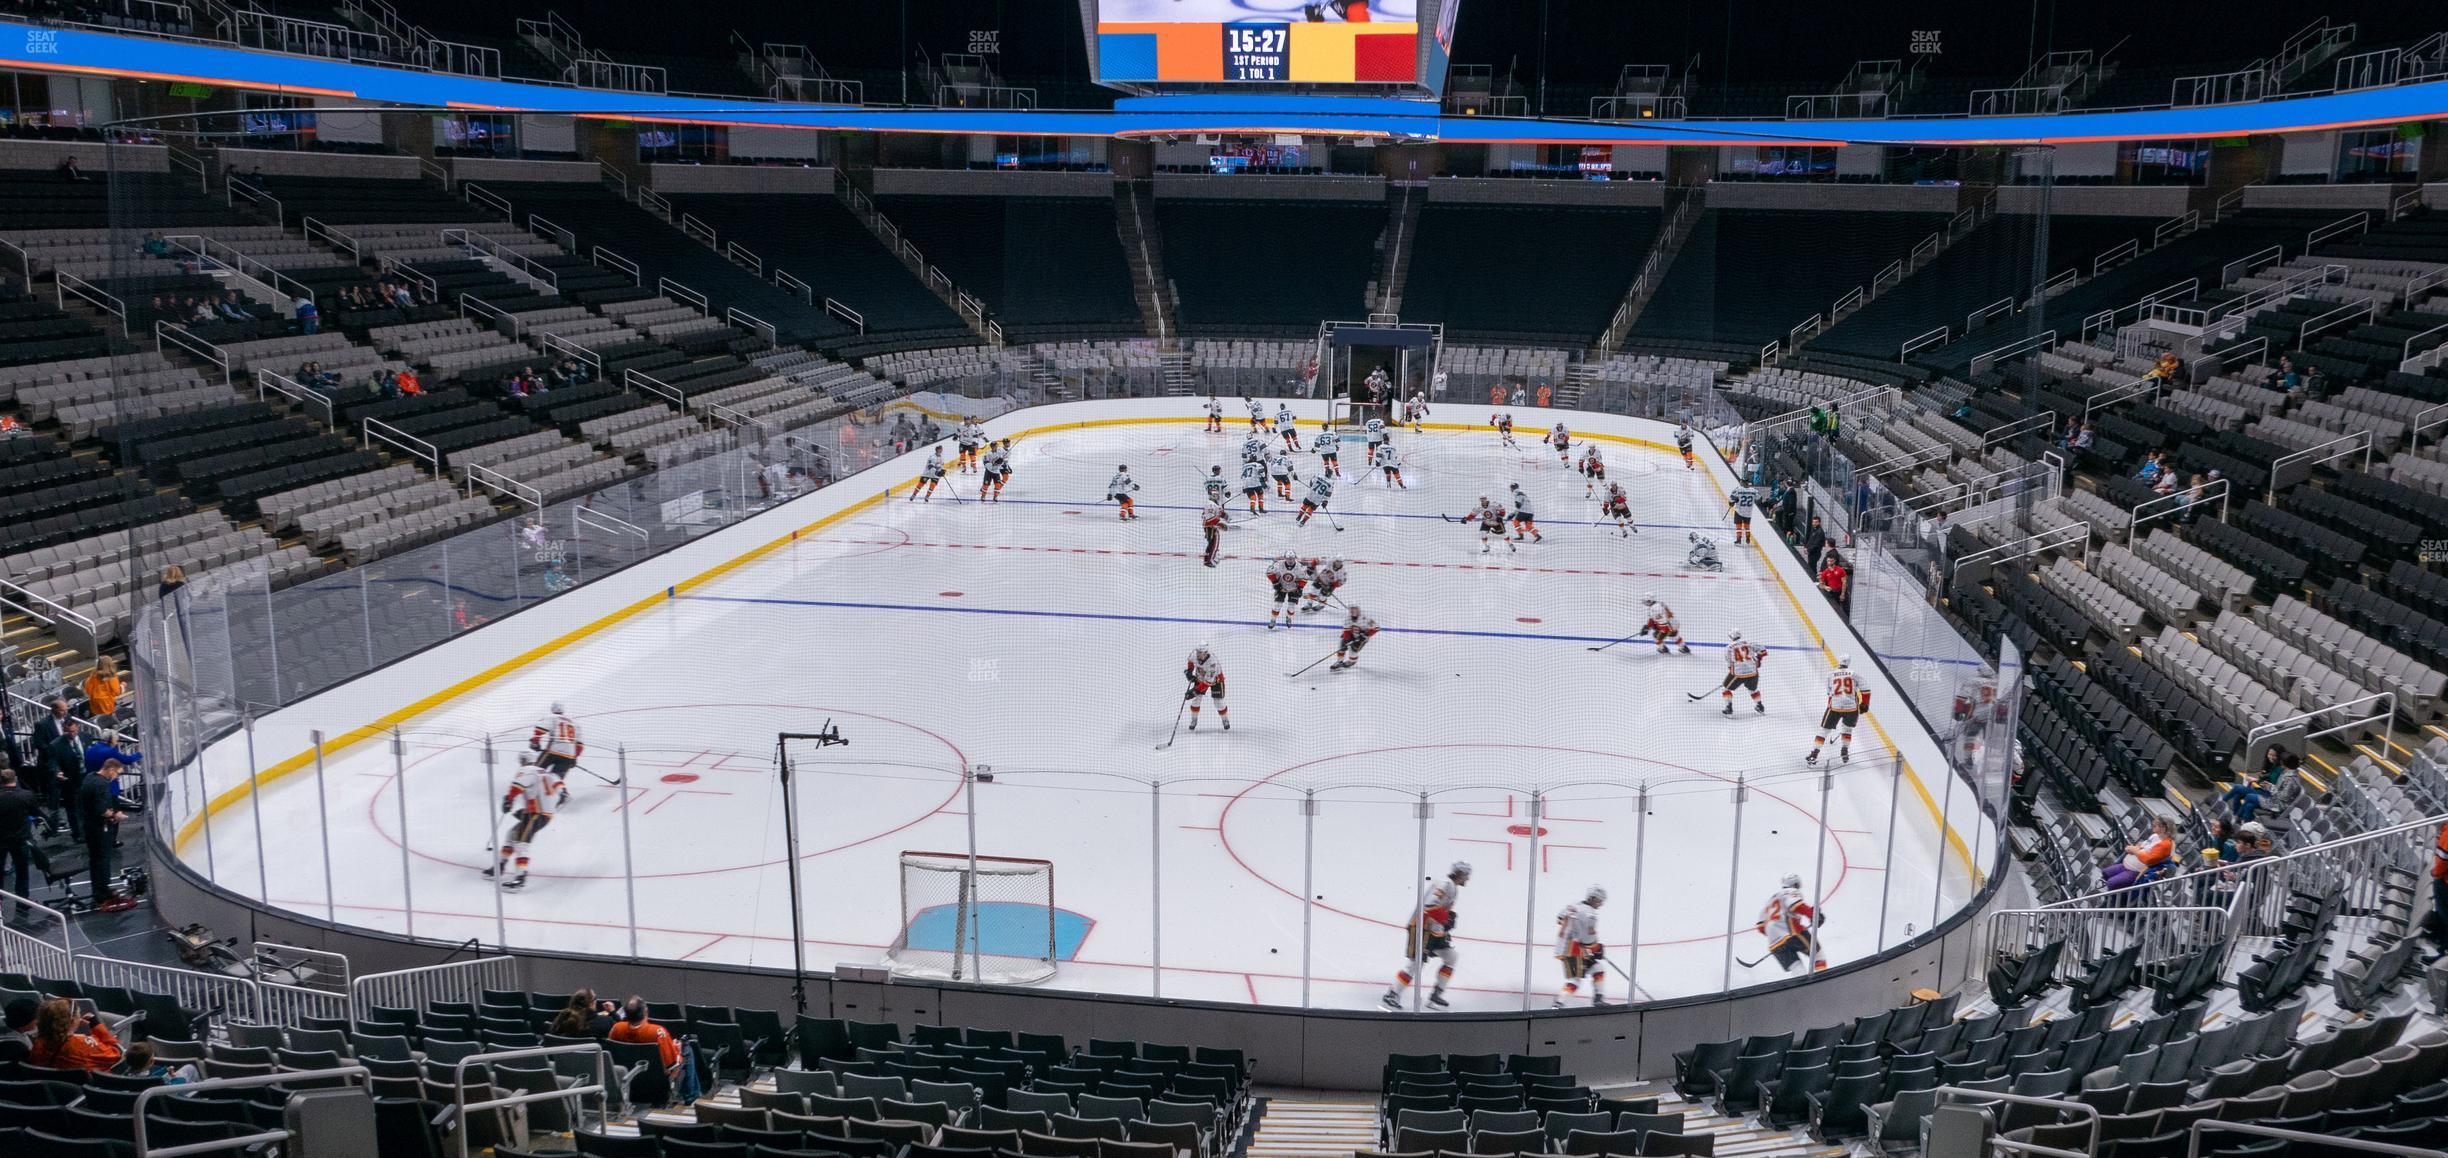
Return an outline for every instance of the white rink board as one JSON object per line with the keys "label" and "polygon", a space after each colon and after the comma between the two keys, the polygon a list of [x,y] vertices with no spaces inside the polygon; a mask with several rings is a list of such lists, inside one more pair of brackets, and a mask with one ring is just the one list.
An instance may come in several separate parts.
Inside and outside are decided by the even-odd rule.
{"label": "white rink board", "polygon": [[[1227,435],[1202,433],[1191,399],[1039,407],[990,421],[990,434],[1021,436],[1002,504],[905,501],[917,456],[849,480],[257,721],[255,793],[243,735],[206,753],[222,806],[180,841],[182,858],[228,890],[311,916],[427,938],[614,955],[640,956],[788,968],[791,959],[774,734],[838,723],[851,746],[797,752],[809,965],[875,961],[900,929],[897,853],[967,847],[961,766],[992,767],[974,816],[980,853],[1056,861],[1058,903],[1082,935],[1048,986],[1147,995],[1168,997],[1289,1005],[1301,1001],[1305,936],[1313,1005],[1372,1005],[1398,965],[1422,864],[1475,863],[1462,914],[1457,1009],[1520,1009],[1525,969],[1540,1007],[1556,987],[1553,912],[1595,883],[1613,894],[1600,926],[1619,970],[1636,965],[1641,996],[1673,998],[1785,976],[1726,962],[1765,949],[1750,923],[1786,872],[1826,898],[1830,960],[1861,958],[1954,911],[1975,891],[1969,865],[1997,840],[1908,711],[1785,552],[1733,547],[1725,527],[1726,468],[1706,454],[1687,472],[1664,424],[1607,415],[1521,410],[1517,451],[1482,426],[1398,436],[1410,489],[1346,482],[1332,507],[1345,531],[1273,512],[1228,534],[1221,568],[1198,565],[1197,485],[1210,463],[1235,468],[1247,411],[1227,411]],[[505,895],[480,878],[510,762],[537,716],[558,698],[585,727],[589,767],[626,785],[573,776],[572,800],[537,844],[532,884]],[[1286,674],[1333,650],[1338,615],[1268,632],[1264,559],[1284,549],[1351,560],[1348,597],[1386,628],[1353,671]],[[1857,736],[1854,763],[1828,778],[1805,766],[1832,648],[1853,652],[1882,726]],[[1645,530],[1621,539],[1534,429],[1559,417],[1599,442]],[[1482,555],[1475,531],[1443,520],[1515,480],[1537,502],[1546,541]],[[1234,730],[1203,726],[1159,752],[1180,702],[1182,657],[1205,642],[1225,664]],[[1728,630],[1769,646],[1765,715],[1720,716],[1714,694]],[[1675,606],[1694,654],[1658,656],[1645,642],[1590,651],[1637,628],[1644,593]],[[1140,478],[1141,520],[1123,524],[1099,497],[1116,464]],[[1685,570],[1689,528],[1717,534],[1727,568],[1714,576]],[[311,760],[311,739],[398,723],[400,755],[380,732]],[[1530,791],[1547,793],[1546,821],[1532,837]],[[1448,404],[1431,421],[1485,422]],[[332,847],[329,900],[319,846]]]}

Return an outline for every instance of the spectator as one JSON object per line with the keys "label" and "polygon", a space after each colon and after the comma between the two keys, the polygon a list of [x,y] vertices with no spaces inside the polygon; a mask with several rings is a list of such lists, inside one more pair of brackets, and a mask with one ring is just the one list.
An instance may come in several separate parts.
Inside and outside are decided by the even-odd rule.
{"label": "spectator", "polygon": [[80,777],[71,815],[80,822],[82,839],[88,854],[93,906],[97,911],[120,911],[130,904],[110,892],[109,883],[112,871],[112,854],[116,845],[115,826],[126,815],[116,807],[115,785],[123,767],[116,759],[104,761],[97,776]]}
{"label": "spectator", "polygon": [[2152,368],[2143,375],[2145,379],[2159,382],[2163,384],[2174,384],[2182,370],[2182,362],[2178,355],[2171,351],[2161,353]]}
{"label": "spectator", "polygon": [[2155,483],[2167,470],[2163,451],[2152,450],[2134,476],[2137,480],[2147,483]]}
{"label": "spectator", "polygon": [[319,331],[319,313],[315,302],[311,297],[300,295],[292,304],[293,314],[299,325],[301,334],[312,335]]}
{"label": "spectator", "polygon": [[524,380],[519,374],[506,375],[502,382],[504,393],[513,398],[527,398],[528,392]]}
{"label": "spectator", "polygon": [[393,283],[391,291],[391,296],[398,308],[405,310],[413,308],[415,304],[415,299],[406,282]]}
{"label": "spectator", "polygon": [[2270,376],[2268,384],[2272,388],[2291,393],[2301,390],[2303,384],[2302,376],[2289,356],[2282,356],[2277,367]]}
{"label": "spectator", "polygon": [[[40,804],[34,793],[21,786],[15,771],[0,768],[0,887],[20,897],[29,897],[29,861],[33,839],[32,826],[39,814]],[[30,915],[27,911],[7,915],[10,919],[23,921]]]}
{"label": "spectator", "polygon": [[79,1016],[69,998],[52,997],[44,1000],[37,1011],[33,1039],[27,1059],[30,1064],[54,1068],[106,1072],[120,1061],[122,1050],[115,1036],[97,1014]]}
{"label": "spectator", "polygon": [[90,742],[84,750],[84,768],[87,775],[96,774],[103,763],[114,760],[126,767],[136,767],[142,759],[138,744],[129,741],[123,748],[121,733],[114,729]]}
{"label": "spectator", "polygon": [[2176,493],[2178,488],[2176,476],[2178,472],[2170,468],[2161,471],[2151,488],[2156,496],[2163,497]]}
{"label": "spectator", "polygon": [[549,1033],[556,1036],[602,1039],[609,1034],[616,1020],[614,1004],[607,1000],[599,1000],[592,989],[581,989],[573,993],[567,1005],[558,1012],[548,1028]]}
{"label": "spectator", "polygon": [[2087,420],[2078,424],[2070,433],[2066,444],[2068,449],[2076,451],[2088,451],[2093,444],[2093,425]]}
{"label": "spectator", "polygon": [[82,751],[84,742],[79,721],[71,716],[61,725],[62,729],[38,755],[38,764],[44,776],[51,804],[66,813],[66,822],[73,836],[81,833],[79,819],[73,807],[74,793],[84,776]]}
{"label": "spectator", "polygon": [[18,1060],[23,1058],[33,1045],[33,1038],[40,1002],[33,997],[21,997],[9,1000],[4,1011],[0,1011],[0,1059]]}
{"label": "spectator", "polygon": [[571,369],[572,361],[566,358],[552,364],[547,373],[554,386],[565,387],[575,384]]}
{"label": "spectator", "polygon": [[2222,861],[2232,863],[2238,855],[2237,843],[2234,833],[2235,826],[2223,818],[2211,822],[2209,828],[2211,845],[2203,850],[2205,859],[2215,857]]}
{"label": "spectator", "polygon": [[184,1065],[174,1068],[157,1060],[152,1045],[147,1042],[139,1042],[128,1046],[116,1072],[130,1077],[155,1078],[168,1085],[186,1084],[197,1079],[199,1073],[193,1065]]}
{"label": "spectator", "polygon": [[171,564],[163,569],[157,588],[157,597],[165,600],[187,584],[187,579],[182,566],[175,564]]}
{"label": "spectator", "polygon": [[2239,826],[2252,822],[2270,794],[2271,786],[2267,771],[2259,774],[2241,777],[2222,796]]}
{"label": "spectator", "polygon": [[1815,403],[1809,409],[1808,429],[1814,437],[1825,438],[1831,429],[1829,412]]}
{"label": "spectator", "polygon": [[402,396],[409,397],[421,396],[424,392],[417,376],[412,370],[401,370],[397,376],[397,384],[399,392]]}
{"label": "spectator", "polygon": [[2325,395],[2324,372],[2317,364],[2305,368],[2302,378],[2302,390],[2309,397],[2317,397]]}
{"label": "spectator", "polygon": [[170,253],[169,244],[157,230],[148,233],[141,246],[141,252],[147,256],[158,257],[167,257]]}
{"label": "spectator", "polygon": [[1849,574],[1838,554],[1831,550],[1826,553],[1824,564],[1818,575],[1819,588],[1840,611],[1846,610],[1849,585]]}
{"label": "spectator", "polygon": [[62,180],[75,183],[82,183],[90,179],[82,173],[75,156],[71,155],[64,158],[57,167],[55,171]]}
{"label": "spectator", "polygon": [[643,997],[633,996],[623,1004],[621,1019],[610,1027],[606,1036],[609,1041],[656,1045],[663,1065],[662,1072],[644,1071],[631,1081],[632,1100],[649,1105],[660,1105],[673,1099],[674,1084],[678,1083],[679,1101],[686,1103],[695,1101],[694,1078],[684,1064],[681,1044],[663,1027],[649,1020]]}
{"label": "spectator", "polygon": [[217,307],[218,312],[223,319],[231,321],[244,322],[253,320],[253,316],[240,296],[236,291],[228,291]]}
{"label": "spectator", "polygon": [[2119,890],[2140,882],[2146,875],[2167,862],[2173,853],[2172,828],[2166,817],[2156,817],[2152,822],[2150,835],[2142,841],[2128,845],[2123,859],[2106,867],[2103,872],[2102,885],[2107,890]]}
{"label": "spectator", "polygon": [[116,717],[120,700],[126,693],[125,683],[113,658],[106,655],[100,658],[83,683],[88,718],[100,722]]}
{"label": "spectator", "polygon": [[1817,569],[1827,548],[1827,536],[1820,517],[1813,516],[1801,535],[1801,551],[1806,567]]}

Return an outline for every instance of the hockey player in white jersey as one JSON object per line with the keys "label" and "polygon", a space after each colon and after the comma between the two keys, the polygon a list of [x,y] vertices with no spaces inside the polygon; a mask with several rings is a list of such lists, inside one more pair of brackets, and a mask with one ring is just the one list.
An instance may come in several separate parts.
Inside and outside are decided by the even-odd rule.
{"label": "hockey player in white jersey", "polygon": [[1219,400],[1212,395],[1207,398],[1205,403],[1207,418],[1205,433],[1223,433],[1223,409]]}
{"label": "hockey player in white jersey", "polygon": [[499,846],[496,861],[481,874],[495,880],[504,890],[518,890],[526,884],[530,864],[529,847],[551,820],[557,803],[565,794],[565,787],[535,753],[520,753],[517,769],[501,801],[501,813],[512,818]]}
{"label": "hockey player in white jersey", "polygon": [[1551,1007],[1562,1008],[1579,993],[1581,982],[1588,982],[1590,1003],[1594,1006],[1608,1003],[1603,991],[1605,948],[1598,933],[1598,915],[1608,896],[1604,888],[1592,884],[1581,901],[1565,906],[1557,915],[1558,928],[1556,954],[1562,966],[1565,979],[1559,996]]}
{"label": "hockey player in white jersey", "polygon": [[1280,406],[1274,420],[1274,434],[1283,440],[1286,450],[1299,450],[1297,423],[1288,406]]}
{"label": "hockey player in white jersey", "polygon": [[1862,687],[1850,666],[1850,656],[1840,656],[1836,668],[1830,673],[1826,705],[1806,763],[1816,764],[1829,734],[1834,733],[1839,737],[1839,762],[1850,762],[1850,741],[1863,713],[1869,709],[1870,691]]}
{"label": "hockey player in white jersey", "polygon": [[1268,455],[1267,443],[1257,435],[1247,436],[1241,448],[1241,458],[1243,462],[1264,462]]}
{"label": "hockey player in white jersey", "polygon": [[1339,474],[1339,446],[1341,438],[1337,430],[1332,424],[1327,424],[1312,440],[1311,451],[1319,456],[1321,469],[1329,475]]}
{"label": "hockey player in white jersey", "polygon": [[1781,887],[1765,905],[1755,928],[1767,938],[1771,952],[1782,969],[1791,972],[1804,958],[1809,960],[1813,971],[1826,970],[1827,964],[1819,946],[1819,928],[1824,922],[1823,916],[1807,899],[1802,891],[1800,874],[1788,874],[1782,878]]}
{"label": "hockey player in white jersey", "polygon": [[927,461],[922,464],[920,476],[911,489],[906,501],[918,501],[922,498],[930,502],[933,494],[946,475],[946,465],[942,457],[942,448],[937,446]]}
{"label": "hockey player in white jersey", "polygon": [[1381,485],[1407,489],[1407,483],[1402,479],[1400,458],[1391,444],[1379,444],[1372,453],[1372,464],[1381,474]]}
{"label": "hockey player in white jersey", "polygon": [[979,500],[999,502],[1000,493],[1010,476],[1010,439],[989,443],[982,459],[982,474],[979,493]]}
{"label": "hockey player in white jersey", "polygon": [[1764,647],[1745,640],[1740,631],[1729,632],[1729,643],[1725,651],[1727,673],[1722,686],[1723,714],[1730,717],[1734,714],[1734,695],[1739,690],[1747,690],[1756,714],[1765,712],[1759,688],[1759,676],[1767,653]]}
{"label": "hockey player in white jersey", "polygon": [[1210,475],[1203,480],[1205,496],[1212,503],[1222,503],[1229,497],[1231,482],[1223,476],[1221,466],[1211,466]]}
{"label": "hockey player in white jersey", "polygon": [[1467,523],[1475,523],[1479,532],[1482,553],[1490,553],[1493,543],[1503,541],[1510,552],[1517,552],[1518,548],[1505,535],[1507,515],[1504,508],[1493,503],[1486,497],[1482,495],[1476,507],[1465,513],[1461,520]]}
{"label": "hockey player in white jersey", "polygon": [[1734,526],[1734,543],[1756,542],[1750,529],[1760,496],[1757,490],[1747,484],[1735,488],[1729,495],[1729,506]]}
{"label": "hockey player in white jersey", "polygon": [[579,727],[565,711],[562,703],[557,701],[550,705],[549,713],[533,727],[528,747],[555,785],[558,802],[566,806],[568,796],[566,780],[583,754],[584,746]]}
{"label": "hockey player in white jersey", "polygon": [[1626,537],[1638,531],[1628,505],[1628,497],[1619,482],[1610,482],[1608,491],[1601,497],[1601,517],[1616,520],[1620,537]]}
{"label": "hockey player in white jersey", "polygon": [[1593,442],[1585,442],[1582,446],[1582,455],[1576,469],[1585,477],[1585,498],[1594,497],[1596,483],[1606,480],[1606,468],[1598,446]]}
{"label": "hockey player in white jersey", "polygon": [[1421,432],[1424,422],[1430,411],[1425,395],[1416,391],[1404,404],[1402,414],[1403,424],[1411,427],[1415,434]]}
{"label": "hockey player in white jersey", "polygon": [[1307,479],[1307,492],[1302,500],[1296,520],[1296,525],[1305,525],[1315,513],[1326,509],[1333,493],[1333,475],[1331,471]]}
{"label": "hockey player in white jersey", "polygon": [[1247,402],[1250,421],[1250,430],[1256,434],[1264,434],[1267,428],[1267,422],[1265,410],[1262,402],[1254,398],[1249,398]]}
{"label": "hockey player in white jersey", "polygon": [[1652,637],[1656,645],[1656,654],[1666,654],[1670,645],[1679,648],[1681,654],[1690,654],[1691,649],[1681,635],[1674,611],[1670,606],[1660,601],[1653,595],[1647,595],[1641,600],[1647,616],[1641,633]]}
{"label": "hockey player in white jersey", "polygon": [[1517,482],[1509,485],[1511,509],[1511,518],[1514,530],[1512,541],[1519,542],[1526,532],[1534,542],[1543,542],[1543,535],[1536,527],[1533,505],[1529,495]]}
{"label": "hockey player in white jersey", "polygon": [[1459,956],[1453,946],[1452,931],[1456,922],[1459,894],[1472,875],[1472,866],[1464,861],[1453,862],[1445,879],[1430,884],[1417,912],[1406,928],[1405,962],[1397,971],[1396,980],[1381,1000],[1386,1009],[1400,1011],[1404,1006],[1403,993],[1415,984],[1415,973],[1433,958],[1439,965],[1426,1005],[1439,1010],[1450,1007],[1445,994]]}
{"label": "hockey player in white jersey", "polygon": [[1284,626],[1289,627],[1295,622],[1308,575],[1306,564],[1288,552],[1271,561],[1266,572],[1273,594],[1268,629],[1273,630],[1280,615]]}
{"label": "hockey player in white jersey", "polygon": [[1490,424],[1500,436],[1500,445],[1509,448],[1518,448],[1513,436],[1513,417],[1508,413],[1499,411],[1491,415]]}
{"label": "hockey player in white jersey", "polygon": [[1558,455],[1561,464],[1570,467],[1571,436],[1564,422],[1557,422],[1548,434],[1546,439]]}
{"label": "hockey player in white jersey", "polygon": [[1345,561],[1340,558],[1329,558],[1312,564],[1310,574],[1307,601],[1302,607],[1303,611],[1322,610],[1330,597],[1335,597],[1337,592],[1349,581]]}
{"label": "hockey player in white jersey", "polygon": [[1240,487],[1246,499],[1248,508],[1254,514],[1261,514],[1265,512],[1264,502],[1266,490],[1266,467],[1262,461],[1244,461],[1240,469]]}
{"label": "hockey player in white jersey", "polygon": [[983,429],[973,418],[965,416],[955,432],[955,440],[959,453],[959,468],[962,473],[973,473],[977,468],[977,462],[981,447],[987,441]]}
{"label": "hockey player in white jersey", "polygon": [[1355,666],[1363,649],[1379,630],[1379,625],[1356,604],[1346,604],[1348,616],[1340,637],[1335,662],[1329,665],[1330,670],[1345,670]]}
{"label": "hockey player in white jersey", "polygon": [[1108,482],[1108,498],[1119,503],[1119,519],[1123,521],[1136,520],[1134,492],[1140,489],[1140,484],[1130,477],[1127,463],[1117,466],[1117,472]]}
{"label": "hockey player in white jersey", "polygon": [[1687,470],[1696,469],[1694,448],[1695,438],[1694,433],[1688,422],[1678,427],[1675,438],[1678,450],[1686,465]]}
{"label": "hockey player in white jersey", "polygon": [[1298,477],[1289,449],[1277,449],[1270,457],[1268,471],[1278,496],[1288,502],[1294,497],[1291,488],[1291,482]]}
{"label": "hockey player in white jersey", "polygon": [[1383,419],[1371,418],[1363,425],[1366,444],[1372,458],[1379,447],[1387,445],[1391,439]]}
{"label": "hockey player in white jersey", "polygon": [[1211,698],[1216,707],[1216,716],[1224,730],[1230,731],[1229,708],[1225,702],[1225,678],[1222,668],[1207,646],[1201,644],[1190,653],[1184,673],[1188,686],[1183,697],[1189,704],[1189,729],[1196,732],[1199,723],[1202,697]]}

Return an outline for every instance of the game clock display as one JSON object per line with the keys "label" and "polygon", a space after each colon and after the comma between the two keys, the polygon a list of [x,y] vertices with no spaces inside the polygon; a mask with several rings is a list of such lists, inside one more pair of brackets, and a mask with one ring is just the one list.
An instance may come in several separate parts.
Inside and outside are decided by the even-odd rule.
{"label": "game clock display", "polygon": [[1290,26],[1282,24],[1235,24],[1224,27],[1224,72],[1228,79],[1239,81],[1283,81],[1289,79]]}

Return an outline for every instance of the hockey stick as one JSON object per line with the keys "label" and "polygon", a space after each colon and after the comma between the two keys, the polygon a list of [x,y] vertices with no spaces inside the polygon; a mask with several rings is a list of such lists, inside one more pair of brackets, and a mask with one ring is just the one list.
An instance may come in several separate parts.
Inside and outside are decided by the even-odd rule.
{"label": "hockey stick", "polygon": [[1156,746],[1156,750],[1162,751],[1170,748],[1178,737],[1180,729],[1180,723],[1187,705],[1191,697],[1184,697],[1177,707],[1177,713],[1173,728],[1166,741]]}
{"label": "hockey stick", "polygon": [[580,765],[573,764],[574,768],[585,773],[610,786],[619,786],[625,784],[625,780],[604,777],[590,768]]}
{"label": "hockey stick", "polygon": [[1649,634],[1645,627],[1643,630],[1623,638],[1604,645],[1586,648],[1585,650],[1596,652],[1602,651],[1625,642],[1643,638]]}
{"label": "hockey stick", "polygon": [[1692,702],[1698,702],[1714,694],[1727,690],[1722,684],[1697,693],[1687,693],[1687,699]]}
{"label": "hockey stick", "polygon": [[1340,654],[1342,649],[1338,648],[1337,652],[1323,656],[1300,669],[1288,674],[1287,678],[1297,677],[1326,660]]}
{"label": "hockey stick", "polygon": [[1326,514],[1330,525],[1336,532],[1340,533],[1345,529],[1339,522],[1330,508],[1321,508],[1322,512]]}

